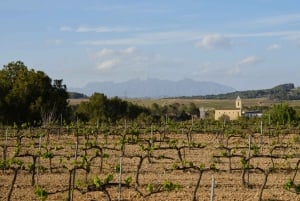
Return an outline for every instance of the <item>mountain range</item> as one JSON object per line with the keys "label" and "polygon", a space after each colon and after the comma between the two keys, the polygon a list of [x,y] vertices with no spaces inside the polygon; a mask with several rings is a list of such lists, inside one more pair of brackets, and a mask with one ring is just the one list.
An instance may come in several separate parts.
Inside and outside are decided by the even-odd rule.
{"label": "mountain range", "polygon": [[102,93],[109,97],[114,97],[114,96],[130,98],[154,98],[171,97],[194,96],[199,96],[215,94],[227,93],[235,91],[235,89],[229,86],[224,85],[213,82],[203,81],[197,81],[189,79],[179,80],[181,81],[175,81],[155,79],[139,80],[141,79],[135,79],[120,83],[110,82],[92,82],[87,84],[81,88],[70,88],[69,91],[74,91],[85,94],[89,96],[96,92]]}

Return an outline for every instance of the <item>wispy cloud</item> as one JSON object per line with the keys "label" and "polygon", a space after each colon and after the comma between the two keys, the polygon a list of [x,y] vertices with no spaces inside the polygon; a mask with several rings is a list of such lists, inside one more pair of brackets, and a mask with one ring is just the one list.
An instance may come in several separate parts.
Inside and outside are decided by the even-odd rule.
{"label": "wispy cloud", "polygon": [[111,55],[115,52],[113,49],[103,48],[103,49],[97,52],[96,52],[95,56],[98,58],[99,58]]}
{"label": "wispy cloud", "polygon": [[166,32],[145,32],[137,34],[135,34],[127,38],[121,38],[102,40],[85,40],[78,43],[81,45],[90,45],[94,46],[113,45],[125,45],[129,46],[144,45],[163,44],[167,44],[172,43],[172,44],[188,42],[198,40],[202,37],[203,34],[199,32],[193,31],[170,31]]}
{"label": "wispy cloud", "polygon": [[100,70],[108,70],[114,67],[120,63],[120,60],[118,58],[114,58],[112,59],[103,61],[98,63],[97,65],[97,69]]}
{"label": "wispy cloud", "polygon": [[243,59],[242,59],[235,64],[229,71],[230,74],[237,74],[241,72],[241,68],[245,66],[251,66],[256,65],[264,61],[264,59],[260,57],[256,56],[250,56],[248,57],[247,57]]}
{"label": "wispy cloud", "polygon": [[277,50],[275,49],[280,49],[281,47],[281,46],[277,44],[274,44],[270,45],[267,49],[268,51]]}
{"label": "wispy cloud", "polygon": [[94,31],[94,32],[123,31],[127,30],[130,36],[111,39],[89,40],[82,40],[76,43],[80,45],[99,46],[116,46],[120,45],[125,46],[153,45],[162,44],[195,43],[195,47],[209,50],[218,49],[229,49],[235,46],[235,38],[252,38],[275,37],[285,39],[298,41],[298,38],[300,38],[300,31],[296,30],[291,30],[271,32],[264,32],[242,33],[222,33],[206,34],[202,32],[195,30],[178,30],[163,32],[148,32],[144,31],[136,32],[130,32],[130,30],[136,30],[133,28],[128,28],[124,29],[99,27],[97,28],[80,27],[75,31],[80,32],[84,32],[88,33]]}
{"label": "wispy cloud", "polygon": [[126,32],[130,30],[130,29],[123,27],[109,27],[101,26],[97,27],[85,26],[78,26],[80,27],[76,28],[75,32],[83,33],[90,32],[102,33],[111,32]]}
{"label": "wispy cloud", "polygon": [[299,23],[300,21],[300,15],[299,13],[295,13],[293,14],[283,15],[267,17],[263,17],[252,21],[251,23],[253,24],[260,25],[275,25],[288,24]]}
{"label": "wispy cloud", "polygon": [[62,26],[61,28],[60,26],[60,31],[65,32],[70,32],[74,30],[69,26]]}
{"label": "wispy cloud", "polygon": [[122,49],[114,49],[104,48],[97,52],[96,52],[95,56],[98,58],[101,58],[111,56],[121,56],[129,54],[133,54],[136,50],[136,48],[132,46],[130,46],[130,47]]}
{"label": "wispy cloud", "polygon": [[79,42],[80,45],[88,45],[97,46],[101,46],[110,45],[108,46],[115,45],[141,45],[154,44],[149,41],[146,41],[142,39],[138,38],[122,38],[120,39],[99,40],[87,40]]}
{"label": "wispy cloud", "polygon": [[118,32],[130,32],[139,31],[142,29],[140,28],[134,28],[118,26],[94,26],[82,25],[75,27],[68,26],[64,25],[59,28],[60,31],[65,32],[69,32],[86,33],[93,32],[97,33],[101,33]]}
{"label": "wispy cloud", "polygon": [[203,37],[201,41],[196,44],[196,47],[200,48],[209,49],[214,49],[219,48],[226,49],[230,47],[231,47],[231,41],[227,38],[219,34],[210,34],[212,35],[207,35]]}
{"label": "wispy cloud", "polygon": [[300,36],[300,31],[291,30],[287,30],[285,31],[269,32],[265,32],[247,33],[232,33],[226,34],[224,35],[231,38],[248,37],[287,37]]}
{"label": "wispy cloud", "polygon": [[237,63],[238,66],[249,65],[254,65],[259,63],[263,61],[263,59],[257,56],[250,56],[248,57],[247,57],[243,59]]}
{"label": "wispy cloud", "polygon": [[120,65],[122,65],[128,61],[128,60],[132,60],[132,55],[136,52],[136,48],[132,46],[122,49],[114,49],[104,48],[99,51],[95,53],[93,57],[96,63],[97,69],[103,71],[107,71],[117,67]]}
{"label": "wispy cloud", "polygon": [[49,45],[51,45],[58,46],[60,45],[64,42],[60,39],[50,39],[52,40],[48,40],[45,42]]}

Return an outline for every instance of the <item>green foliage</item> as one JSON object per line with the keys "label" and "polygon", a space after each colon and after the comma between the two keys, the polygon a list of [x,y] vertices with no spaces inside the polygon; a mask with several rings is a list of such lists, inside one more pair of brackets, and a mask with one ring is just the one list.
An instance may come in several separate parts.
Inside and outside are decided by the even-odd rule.
{"label": "green foliage", "polygon": [[97,188],[101,187],[103,184],[97,176],[95,176],[94,175],[93,182]]}
{"label": "green foliage", "polygon": [[259,154],[259,148],[260,150],[259,146],[258,146],[255,144],[253,144],[251,148],[253,151],[255,155]]}
{"label": "green foliage", "polygon": [[25,124],[37,125],[47,121],[54,121],[61,114],[66,115],[67,111],[67,103],[68,95],[66,91],[66,86],[62,84],[62,80],[54,80],[52,86],[52,80],[44,72],[40,71],[29,70],[20,60],[16,62],[12,62],[4,66],[2,70],[0,70],[0,122],[11,125],[16,124],[19,128],[21,125],[28,126]]}
{"label": "green foliage", "polygon": [[178,189],[182,187],[178,184],[174,184],[173,182],[169,181],[164,181],[163,186],[163,190],[168,191],[178,190]]}
{"label": "green foliage", "polygon": [[289,179],[284,185],[284,189],[288,190],[292,190],[293,189],[296,194],[300,194],[300,185],[295,184],[292,179]]}
{"label": "green foliage", "polygon": [[0,160],[0,169],[3,169],[1,170],[8,168],[9,166],[10,165],[6,162],[8,161]]}
{"label": "green foliage", "polygon": [[289,124],[296,120],[296,112],[294,108],[290,107],[286,104],[276,104],[278,105],[273,105],[272,109],[269,112],[270,117],[272,122],[282,125],[287,124]]}
{"label": "green foliage", "polygon": [[133,180],[131,176],[129,176],[129,177],[125,179],[125,181],[126,185],[130,185],[131,184]]}
{"label": "green foliage", "polygon": [[46,199],[48,196],[48,192],[46,190],[39,186],[36,186],[35,189],[35,191],[34,191],[37,196],[38,196],[41,201],[47,200]]}
{"label": "green foliage", "polygon": [[106,184],[107,184],[113,180],[113,174],[108,174],[104,179],[103,183],[99,178],[98,176],[94,176],[93,181],[93,185],[94,183],[96,187],[99,188]]}
{"label": "green foliage", "polygon": [[42,154],[42,157],[45,158],[50,159],[54,157],[54,154],[50,152],[46,152]]}
{"label": "green foliage", "polygon": [[293,139],[294,142],[298,144],[300,144],[300,136],[295,136]]}
{"label": "green foliage", "polygon": [[113,174],[109,174],[105,177],[104,182],[104,184],[107,184],[113,180]]}
{"label": "green foliage", "polygon": [[153,191],[153,186],[150,182],[148,185],[147,183],[146,190],[146,191],[152,193]]}
{"label": "green foliage", "polygon": [[120,168],[121,168],[119,164],[117,164],[114,169],[115,169],[115,172],[118,173],[120,172]]}
{"label": "green foliage", "polygon": [[137,118],[141,113],[149,113],[148,109],[131,103],[123,100],[117,97],[109,99],[103,94],[99,93],[95,93],[90,97],[88,102],[81,102],[76,109],[76,113],[77,117],[84,121],[88,121],[95,122],[99,121],[102,122],[115,122],[124,118],[133,119]]}

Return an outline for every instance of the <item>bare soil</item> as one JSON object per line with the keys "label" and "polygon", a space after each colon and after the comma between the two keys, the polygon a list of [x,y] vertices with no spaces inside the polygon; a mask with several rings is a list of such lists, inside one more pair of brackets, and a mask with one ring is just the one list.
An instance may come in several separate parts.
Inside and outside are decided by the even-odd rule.
{"label": "bare soil", "polygon": [[[121,200],[145,200],[149,201],[160,200],[169,201],[192,200],[199,173],[200,172],[194,169],[177,170],[174,166],[182,167],[177,151],[173,148],[168,149],[171,141],[176,142],[177,147],[188,145],[187,135],[177,134],[166,134],[168,142],[158,142],[162,135],[154,132],[153,136],[157,139],[153,145],[158,149],[152,149],[150,161],[146,158],[143,162],[140,171],[138,187],[135,180],[139,160],[138,156],[146,156],[147,152],[141,149],[141,144],[146,147],[147,143],[143,141],[140,145],[133,143],[125,143],[124,154],[122,161],[122,183],[128,178],[133,177],[129,187],[122,186],[121,191]],[[216,171],[208,170],[203,173],[197,193],[196,199],[200,201],[210,200],[212,176],[215,180],[214,201],[248,201],[257,200],[264,177],[262,172],[252,169],[249,175],[249,186],[242,186],[242,166],[240,158],[232,158],[232,171],[229,170],[229,158],[212,156],[224,156],[224,150],[220,148],[221,144],[228,147],[236,147],[232,152],[247,155],[248,137],[233,137],[228,139],[214,134],[199,134],[193,133],[191,142],[204,146],[203,148],[191,147],[182,148],[181,153],[185,163],[185,167],[195,166],[205,168],[215,165]],[[295,173],[294,169],[299,158],[299,144],[294,144],[293,139],[297,134],[289,134],[288,137],[279,139],[275,138],[253,136],[252,143],[259,145],[259,154],[268,155],[274,144],[288,146],[288,148],[278,148],[272,154],[294,156],[289,158],[272,160],[268,158],[254,158],[249,161],[252,166],[267,170],[271,167],[275,167],[274,171],[270,173],[263,194],[263,200],[278,201],[300,200],[300,196],[284,189],[284,185]],[[77,139],[74,134],[65,135],[50,134],[48,140],[46,135],[42,139],[41,153],[45,153],[48,147],[54,155],[51,166],[53,170],[51,174],[49,158],[40,157],[38,165],[43,167],[38,174],[38,185],[45,189],[49,194],[46,200],[68,200],[69,171],[75,164],[74,152]],[[93,184],[93,179],[97,176],[102,182],[108,174],[113,174],[113,179],[110,183],[119,183],[119,173],[116,168],[120,162],[120,136],[112,135],[106,137],[101,133],[96,137],[91,135],[88,140],[84,135],[79,137],[78,155],[77,162],[82,163],[84,154],[89,159],[96,154],[97,149],[84,150],[88,142],[99,145],[107,156],[103,161],[103,169],[100,171],[100,156],[91,162],[90,172],[78,169],[76,173],[75,182],[79,188],[84,189]],[[18,157],[23,163],[23,168],[19,171],[13,190],[11,200],[40,200],[35,191],[35,187],[31,185],[32,173],[29,169],[29,165],[32,164],[32,157]],[[6,200],[11,184],[14,172],[10,169],[0,171],[0,200]],[[96,191],[83,193],[74,189],[74,200],[92,201],[97,200],[107,200],[107,195],[101,191]],[[23,138],[20,154],[30,153],[35,154],[39,149],[39,138]],[[12,158],[16,148],[16,138],[12,136],[7,139],[8,148],[7,159]],[[118,200],[118,185],[113,185],[106,189],[112,200]],[[173,190],[154,193],[157,189],[162,189],[163,184],[168,181],[179,186]],[[139,139],[150,139],[150,133],[140,134]],[[153,193],[148,196],[149,192],[145,189],[150,183],[153,187]],[[127,135],[126,140],[135,139],[135,136]],[[299,173],[295,181],[300,185],[300,178]],[[3,146],[0,157],[4,158]],[[136,186],[144,196],[138,193],[135,188]],[[0,143],[4,144],[4,136]],[[163,146],[167,149],[159,149]],[[254,149],[250,154],[254,155]]]}

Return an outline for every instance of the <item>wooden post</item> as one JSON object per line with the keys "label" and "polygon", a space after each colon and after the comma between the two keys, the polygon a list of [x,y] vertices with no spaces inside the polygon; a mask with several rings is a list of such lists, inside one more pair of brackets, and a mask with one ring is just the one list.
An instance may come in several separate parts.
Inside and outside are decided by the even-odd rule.
{"label": "wooden post", "polygon": [[247,182],[249,186],[249,179],[250,175],[249,177],[250,171],[249,167],[250,169],[250,163],[251,149],[251,134],[249,134],[248,145],[248,163],[247,178]]}
{"label": "wooden post", "polygon": [[36,181],[36,185],[38,185],[39,177],[38,179],[39,175],[40,161],[41,149],[42,137],[40,134],[39,141],[39,150],[38,148],[39,152],[38,154],[39,154],[37,161],[37,164],[36,169],[37,167]]}
{"label": "wooden post", "polygon": [[214,199],[214,195],[215,181],[214,177],[212,174],[211,187],[210,200],[211,201],[215,200]]}
{"label": "wooden post", "polygon": [[[5,143],[3,149],[3,160],[6,164],[7,160],[7,155],[8,141],[8,129],[7,127],[5,134]],[[3,168],[2,172],[5,173],[6,168]]]}
{"label": "wooden post", "polygon": [[5,134],[5,143],[3,153],[3,161],[6,162],[7,158],[7,154],[8,140],[8,129],[7,127]]}
{"label": "wooden post", "polygon": [[121,194],[122,180],[122,163],[123,155],[121,154],[119,161],[119,178],[118,193],[118,201],[121,201]]}
{"label": "wooden post", "polygon": [[99,127],[99,118],[97,118],[96,129],[96,134],[95,132],[96,137],[95,135],[96,141],[97,146],[98,145],[98,141]]}
{"label": "wooden post", "polygon": [[150,144],[152,147],[153,141],[153,124],[151,124],[151,135]]}
{"label": "wooden post", "polygon": [[263,122],[261,121],[260,129],[261,131],[260,141],[261,151],[261,155],[263,152],[263,143],[264,145],[263,138]]}
{"label": "wooden post", "polygon": [[59,134],[59,138],[62,132],[63,123],[62,114],[60,114],[60,123]]}
{"label": "wooden post", "polygon": [[75,144],[75,151],[74,155],[75,161],[75,166],[73,170],[71,179],[71,183],[72,187],[71,185],[71,190],[70,201],[73,201],[73,194],[75,186],[75,182],[76,170],[76,165],[78,164],[76,164],[78,152],[78,141],[76,141]]}

